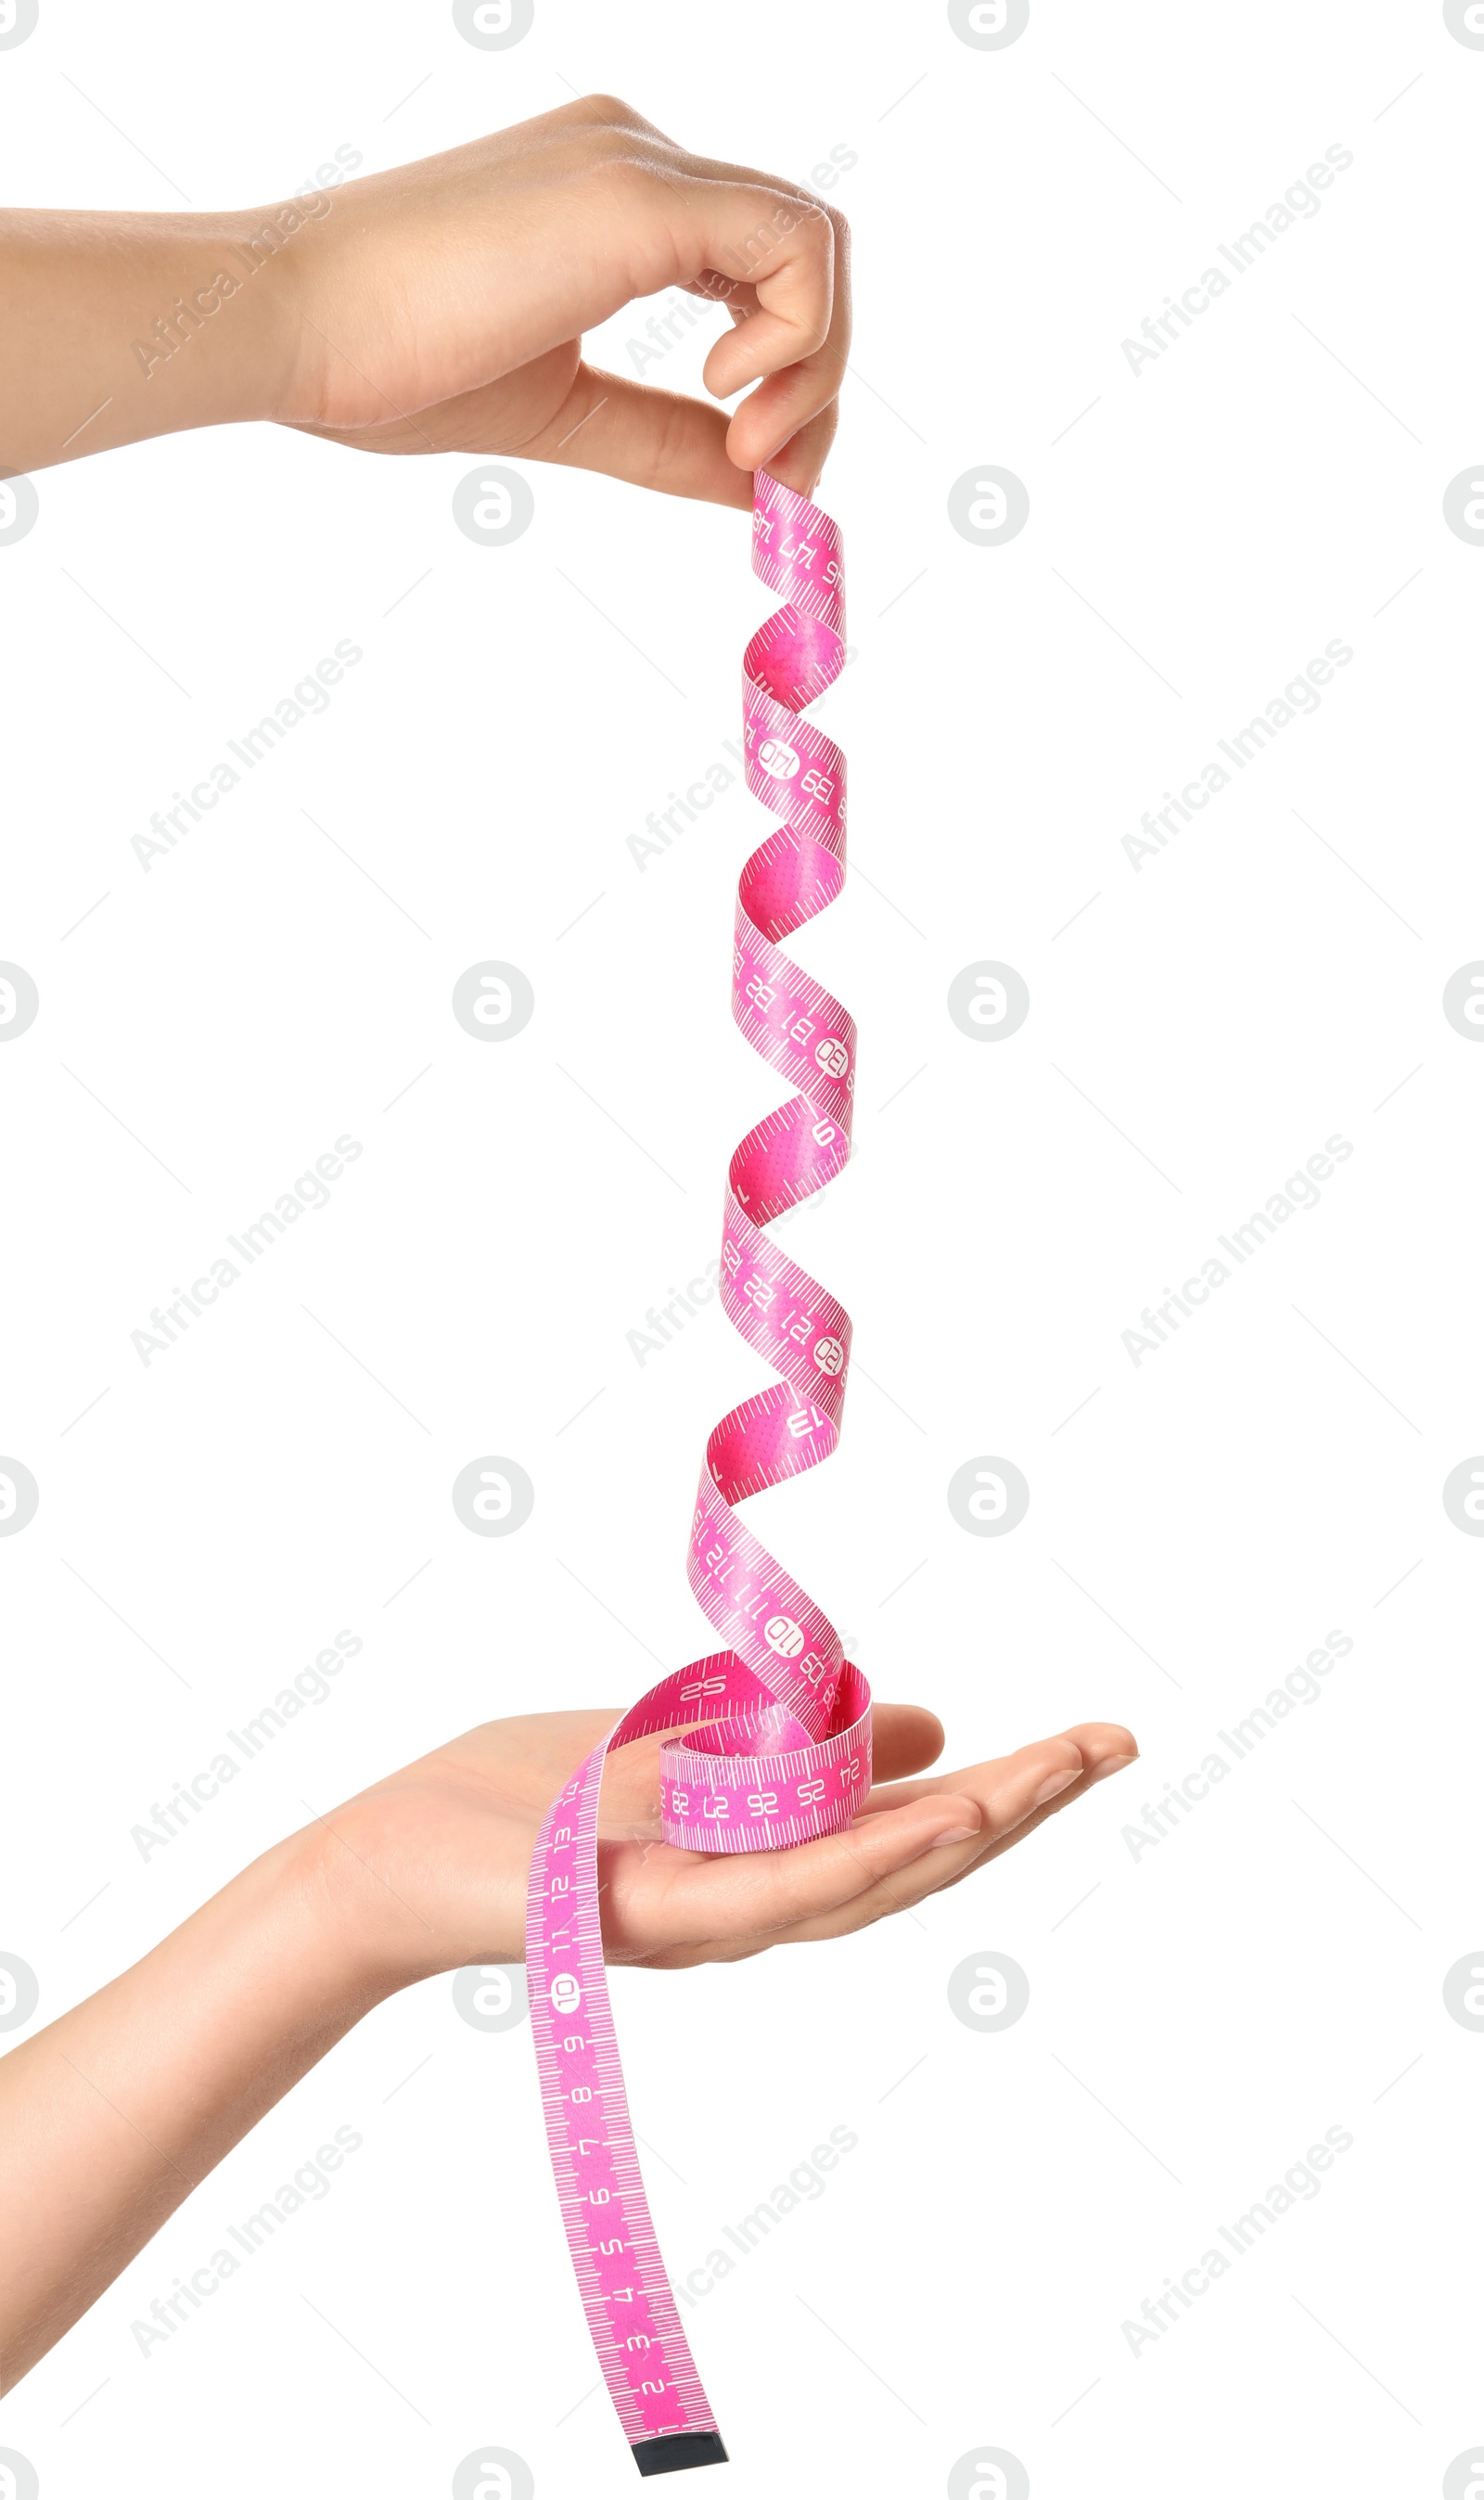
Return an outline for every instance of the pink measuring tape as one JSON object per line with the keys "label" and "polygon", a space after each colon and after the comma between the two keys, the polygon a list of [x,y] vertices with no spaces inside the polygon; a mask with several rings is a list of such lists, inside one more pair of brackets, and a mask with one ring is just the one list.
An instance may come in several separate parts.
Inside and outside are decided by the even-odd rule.
{"label": "pink measuring tape", "polygon": [[727,2456],[679,2321],[643,2194],[606,1983],[597,1877],[598,1793],[610,1750],[677,1727],[690,1732],[661,1750],[661,1826],[666,1842],[690,1851],[732,1853],[791,1847],[847,1826],[871,1784],[871,1692],[824,1613],[733,1515],[739,1500],[828,1458],[839,1439],[852,1331],[845,1310],[769,1238],[762,1227],[837,1176],[848,1158],[854,1084],[855,1024],[839,1003],[780,952],[778,942],[835,901],[844,881],[844,761],[838,747],[802,714],[843,667],[843,581],[839,529],[818,508],[759,470],[754,480],[753,571],[786,602],[750,640],[742,666],[746,784],[781,822],[745,863],[739,885],[732,992],[734,1017],[753,1047],[798,1090],[741,1141],[728,1168],[720,1297],[734,1326],[779,1378],[727,1414],[709,1436],[688,1548],[689,1584],[725,1647],[656,1684],[592,1752],[548,1811],[532,1858],[526,1934],[530,2006],[548,2142],[570,2251],[599,2363],[642,2476],[723,2462]]}

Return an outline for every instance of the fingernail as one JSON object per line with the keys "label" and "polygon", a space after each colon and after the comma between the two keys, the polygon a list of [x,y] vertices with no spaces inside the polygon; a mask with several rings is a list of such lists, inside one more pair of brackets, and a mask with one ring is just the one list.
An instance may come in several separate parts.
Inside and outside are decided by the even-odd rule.
{"label": "fingernail", "polygon": [[1064,1791],[1081,1775],[1079,1766],[1073,1769],[1063,1769],[1051,1774],[1034,1795],[1032,1801],[1032,1811],[1039,1807]]}
{"label": "fingernail", "polygon": [[975,1827],[965,1826],[952,1827],[939,1834],[930,1845],[930,1849],[937,1849],[961,1842],[978,1836]]}
{"label": "fingernail", "polygon": [[1126,1755],[1111,1758],[1091,1774],[1090,1784],[1095,1783],[1120,1770],[1139,1758],[1136,1755]]}

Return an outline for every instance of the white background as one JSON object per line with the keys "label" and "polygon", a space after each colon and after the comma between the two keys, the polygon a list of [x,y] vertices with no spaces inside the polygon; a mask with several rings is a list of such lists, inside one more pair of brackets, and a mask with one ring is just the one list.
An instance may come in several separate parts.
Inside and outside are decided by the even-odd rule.
{"label": "white background", "polygon": [[[0,57],[0,158],[13,201],[168,210],[278,199],[344,144],[379,168],[606,87],[689,145],[804,180],[838,146],[858,278],[857,359],[821,497],[845,531],[855,660],[821,715],[849,757],[855,878],[796,947],[861,1023],[859,1162],[787,1237],[855,1316],[857,1370],[840,1457],[754,1508],[758,1530],[836,1617],[879,1694],[931,1703],[968,1761],[1090,1716],[1131,1723],[1144,1759],[977,1881],[847,1945],[683,1976],[619,1975],[616,2008],[662,2245],[680,2275],[839,2124],[859,2148],[688,2319],[742,2493],[938,2492],[976,2442],[1013,2452],[1038,2495],[1437,2490],[1479,2421],[1478,2036],[1444,2010],[1443,1973],[1479,1946],[1475,1583],[1484,1554],[1444,1516],[1442,1479],[1480,1446],[1478,1053],[1442,1017],[1444,979],[1484,950],[1476,791],[1478,553],[1444,526],[1443,489],[1479,452],[1480,56],[1429,6],[1042,6],[1011,49],[971,49],[938,6],[539,5],[515,49],[472,49],[442,6],[44,7],[36,35]],[[740,784],[643,872],[626,843],[738,736],[738,657],[769,601],[748,571],[744,518],[533,466],[534,524],[506,549],[473,545],[449,516],[467,458],[373,461],[266,427],[161,441],[42,474],[38,525],[1,556],[6,955],[35,976],[42,1013],[1,1060],[8,1218],[2,1446],[39,1480],[38,1517],[0,1550],[7,1640],[1,1945],[36,1969],[44,2023],[127,1962],[303,1815],[484,1716],[624,1699],[709,1643],[681,1567],[694,1475],[709,1424],[762,1375],[712,1306],[641,1367],[626,1333],[715,1255],[727,1152],[778,1088],[732,1030],[726,985],[735,875],[767,821]],[[480,2441],[525,2456],[543,2500],[631,2488],[572,2287],[545,2164],[528,2031],[476,2032],[441,1979],[383,2007],[257,2127],[0,2412],[0,2434],[61,2494],[444,2492]],[[148,1865],[129,1829],[345,1626],[365,1642],[333,1693]],[[342,2123],[365,2135],[332,2188],[146,2361],[129,2325]],[[331,703],[148,874],[130,839],[345,637],[365,652]],[[129,1333],[346,1132],[362,1158],[181,1343],[144,1368]],[[1334,638],[1354,660],[1197,823],[1136,872],[1122,841]],[[1121,1336],[1335,1134],[1354,1154],[1172,1340],[1135,1366]],[[1135,376],[1120,346],[1334,145],[1355,163],[1191,331]],[[1186,1821],[1136,1859],[1121,1832],[1335,1628],[1354,1651]],[[1335,2125],[1354,2146],[1230,2274],[1136,2356],[1121,2327]],[[452,1020],[452,982],[481,957],[521,966],[538,1003],[523,1036],[484,1048]],[[448,1501],[457,1468],[495,1451],[529,1470],[535,1516],[508,1540],[470,1536]],[[1031,988],[1024,1030],[985,1048],[949,1023],[947,983],[976,958],[1007,960]],[[1026,1473],[1031,1510],[1007,1538],[965,1535],[944,1501],[953,1469],[994,1452]],[[999,549],[954,534],[948,489],[984,462],[1025,479],[1030,524]],[[1030,2010],[990,2036],[954,2019],[947,1975],[985,1949],[1023,1964]],[[653,375],[694,386],[712,315]],[[646,305],[589,345],[621,371]]]}

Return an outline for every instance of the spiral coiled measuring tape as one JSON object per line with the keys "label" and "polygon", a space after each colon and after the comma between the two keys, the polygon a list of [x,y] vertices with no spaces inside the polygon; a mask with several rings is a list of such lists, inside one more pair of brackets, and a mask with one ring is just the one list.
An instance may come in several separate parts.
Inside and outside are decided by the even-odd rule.
{"label": "spiral coiled measuring tape", "polygon": [[753,571],[785,601],[749,641],[743,659],[744,777],[780,822],[745,863],[739,884],[732,987],[733,1016],[754,1048],[798,1090],[744,1136],[729,1164],[719,1292],[729,1319],[778,1378],[724,1416],[709,1436],[688,1546],[689,1584],[725,1648],[660,1681],[595,1748],[548,1811],[533,1855],[528,1896],[527,1963],[531,2016],[548,2141],[569,2249],[603,2376],[642,2476],[727,2461],[725,2450],[687,2345],[652,2227],[637,2157],[606,1982],[598,1891],[597,1829],[602,1770],[610,1750],[674,1727],[689,1731],[660,1753],[663,1839],[685,1850],[729,1853],[788,1848],[847,1826],[871,1785],[871,1694],[827,1617],[733,1514],[741,1499],[824,1461],[839,1441],[852,1330],[844,1308],[767,1236],[766,1225],[835,1178],[849,1157],[856,1030],[844,1008],[781,952],[779,942],[830,905],[844,883],[844,757],[803,710],[838,677],[844,660],[841,533],[818,507],[759,470],[754,478]]}

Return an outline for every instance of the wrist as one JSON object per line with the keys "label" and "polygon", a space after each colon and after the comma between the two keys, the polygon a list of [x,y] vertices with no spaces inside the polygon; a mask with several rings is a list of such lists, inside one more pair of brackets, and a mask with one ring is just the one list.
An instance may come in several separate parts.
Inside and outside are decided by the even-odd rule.
{"label": "wrist", "polygon": [[128,342],[129,379],[137,382],[134,405],[153,432],[218,423],[261,421],[275,416],[288,384],[299,338],[294,280],[294,247],[307,223],[303,204],[291,202],[216,216],[162,219],[148,243],[140,282],[132,292],[142,315]]}
{"label": "wrist", "polygon": [[286,1841],[282,1877],[300,1935],[302,1967],[350,2023],[394,1992],[460,1963],[464,1957],[448,1945],[415,1859],[409,1864],[399,1808],[372,1792],[339,1806]]}
{"label": "wrist", "polygon": [[307,203],[229,214],[166,216],[27,211],[0,214],[0,313],[11,375],[26,377],[25,389],[0,389],[0,466],[28,471],[166,433],[275,416],[289,386],[300,337],[294,261],[309,217]]}
{"label": "wrist", "polygon": [[326,1820],[312,1824],[255,1860],[218,1896],[247,1926],[256,1924],[285,1976],[285,2016],[290,2023],[323,2018],[338,2030],[348,2029],[383,1999],[422,1974],[397,1947],[404,1944],[378,1897],[382,1889],[360,1859],[361,1835],[351,1832],[345,1808]]}
{"label": "wrist", "polygon": [[489,1817],[487,1847],[470,1847],[467,1812],[472,1805],[483,1831],[488,1803],[482,1782],[469,1773],[467,1794],[446,1775],[434,1787],[404,1773],[337,1806],[284,1844],[312,1940],[306,1948],[323,1986],[358,2014],[408,1986],[471,1964],[520,1961],[524,1957],[527,1856],[508,1845],[497,1817]]}

